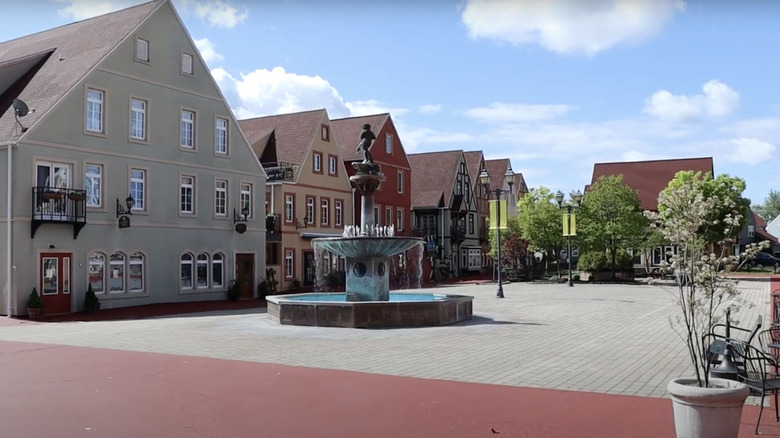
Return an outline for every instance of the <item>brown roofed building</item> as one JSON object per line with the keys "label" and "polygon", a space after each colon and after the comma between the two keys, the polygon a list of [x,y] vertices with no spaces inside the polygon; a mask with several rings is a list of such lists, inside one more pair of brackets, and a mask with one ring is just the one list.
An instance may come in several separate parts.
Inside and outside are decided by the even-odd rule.
{"label": "brown roofed building", "polygon": [[[490,177],[490,189],[494,196],[496,188],[508,192],[508,204],[507,209],[510,216],[517,216],[517,202],[528,192],[528,188],[523,177],[522,173],[512,171],[511,163],[509,159],[494,159],[485,161],[486,169]],[[511,187],[504,176],[509,172],[514,174]]]}
{"label": "brown roofed building", "polygon": [[[315,278],[314,253],[310,242],[311,238],[341,235],[345,224],[352,224],[353,193],[327,111],[321,109],[309,111],[239,120],[240,126],[259,158],[268,176],[265,194],[267,222],[266,245],[267,268],[275,270],[274,280],[279,281],[282,289],[289,289],[297,279],[305,286],[313,285]],[[343,259],[334,260],[329,258],[323,261],[326,270],[335,269],[344,270]]]}
{"label": "brown roofed building", "polygon": [[[27,296],[34,287],[41,293],[47,313],[67,313],[82,310],[86,288],[94,290],[103,309],[161,303],[224,299],[231,281],[239,278],[240,293],[247,298],[253,297],[265,256],[254,251],[264,245],[264,222],[257,219],[255,194],[265,186],[265,174],[170,0],[159,0],[0,43],[0,150],[0,169],[10,175],[12,183],[2,189],[10,199],[11,212],[3,201],[0,216],[11,218],[12,242],[0,238],[0,247],[9,248],[12,255],[0,254],[0,284],[10,284],[10,298],[2,287],[4,310],[11,315],[24,315]],[[16,267],[10,279],[5,273]]]}
{"label": "brown roofed building", "polygon": [[[357,150],[363,125],[368,124],[376,137],[370,151],[374,163],[380,167],[380,171],[386,175],[386,179],[375,194],[374,201],[374,221],[377,226],[393,226],[397,235],[411,235],[411,211],[412,181],[411,168],[402,142],[389,113],[337,119],[332,121],[333,131],[341,153],[341,158],[345,164],[347,175],[351,176],[356,173],[351,163],[360,162],[364,159],[362,152]],[[361,224],[360,194],[357,193],[353,202],[354,224]]]}
{"label": "brown roofed building", "polygon": [[641,207],[646,210],[656,210],[658,195],[674,177],[677,172],[685,170],[714,174],[713,157],[677,159],[627,162],[595,163],[591,184],[595,182],[602,176],[612,176],[623,175],[623,183],[637,191]]}
{"label": "brown roofed building", "polygon": [[479,240],[479,215],[474,194],[474,184],[471,179],[465,154],[460,150],[414,154],[410,154],[409,159],[412,169],[412,208],[418,233],[428,242],[427,248],[430,253],[434,253],[440,262],[449,265],[451,271],[458,275],[481,271],[483,250]]}

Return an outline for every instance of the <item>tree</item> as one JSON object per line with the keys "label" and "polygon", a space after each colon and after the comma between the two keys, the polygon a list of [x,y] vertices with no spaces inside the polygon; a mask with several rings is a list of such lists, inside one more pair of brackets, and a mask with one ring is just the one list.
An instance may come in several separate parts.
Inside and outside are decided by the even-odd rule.
{"label": "tree", "polygon": [[548,261],[562,248],[565,242],[562,232],[561,213],[558,206],[553,203],[554,195],[548,188],[542,186],[532,190],[523,197],[518,204],[518,224],[523,236],[529,243],[529,250],[541,250],[546,254],[545,271],[549,269]]}
{"label": "tree", "polygon": [[[524,265],[528,251],[529,243],[523,236],[517,217],[507,217],[507,229],[501,231],[502,255],[502,264],[510,266],[513,269],[517,269],[519,265]],[[495,230],[490,230],[489,235],[489,242],[491,247],[490,256],[496,259],[497,255],[496,246],[496,234]]]}
{"label": "tree", "polygon": [[756,205],[751,207],[758,215],[768,222],[780,216],[780,191],[770,189],[769,193],[762,204]]}
{"label": "tree", "polygon": [[[706,231],[702,236],[706,243],[716,243],[724,238],[724,231],[731,233],[725,238],[732,238],[737,236],[747,223],[746,213],[750,205],[750,200],[741,196],[746,186],[744,180],[724,174],[718,175],[715,179],[709,172],[705,174],[691,171],[679,171],[663,191],[668,193],[682,187],[692,187],[700,193],[703,199],[713,199],[714,204],[712,210],[708,212]],[[736,211],[740,213],[740,221],[735,224],[728,224],[726,219]],[[658,209],[661,213],[666,206],[659,202]]]}
{"label": "tree", "polygon": [[623,183],[623,175],[616,176],[602,176],[591,186],[584,196],[578,219],[577,241],[581,250],[592,251],[599,251],[609,254],[611,259],[612,274],[614,278],[616,267],[616,259],[619,249],[627,249],[641,246],[641,239],[648,227],[648,220],[644,217],[636,191]]}

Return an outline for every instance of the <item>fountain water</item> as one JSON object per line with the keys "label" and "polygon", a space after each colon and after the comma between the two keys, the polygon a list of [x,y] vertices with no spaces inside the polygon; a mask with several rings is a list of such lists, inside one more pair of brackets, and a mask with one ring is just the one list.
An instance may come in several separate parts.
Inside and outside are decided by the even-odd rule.
{"label": "fountain water", "polygon": [[[365,157],[362,163],[354,162],[355,174],[349,178],[361,194],[361,220],[359,226],[346,225],[341,237],[316,238],[312,240],[317,267],[322,264],[324,250],[346,258],[346,293],[337,294],[323,293],[268,296],[268,316],[284,324],[359,327],[374,327],[444,325],[472,318],[472,296],[417,293],[413,294],[389,293],[391,269],[397,274],[402,270],[419,287],[422,269],[423,238],[396,236],[392,225],[386,227],[374,225],[374,194],[386,177],[372,161],[368,151],[374,138],[369,126],[365,125],[358,149],[363,149]],[[391,259],[410,250],[413,255],[413,263],[400,263]],[[322,285],[322,274],[317,274],[316,284]]]}

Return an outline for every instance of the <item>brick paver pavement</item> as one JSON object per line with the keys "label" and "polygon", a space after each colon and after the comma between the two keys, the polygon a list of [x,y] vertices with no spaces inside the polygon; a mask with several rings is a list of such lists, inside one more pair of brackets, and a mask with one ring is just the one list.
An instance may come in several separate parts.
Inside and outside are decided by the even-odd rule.
{"label": "brick paver pavement", "polygon": [[[473,295],[475,317],[472,321],[444,327],[376,330],[281,326],[269,321],[262,311],[233,311],[138,320],[53,323],[19,322],[0,324],[0,340],[44,343],[185,355],[458,381],[665,398],[669,379],[691,373],[684,346],[670,326],[670,318],[679,313],[672,286],[576,285],[514,283],[504,286],[506,299],[495,299],[495,285],[459,286],[436,291]],[[741,281],[742,297],[755,305],[741,311],[738,317],[744,326],[752,325],[760,313],[768,321],[770,296],[768,282]]]}

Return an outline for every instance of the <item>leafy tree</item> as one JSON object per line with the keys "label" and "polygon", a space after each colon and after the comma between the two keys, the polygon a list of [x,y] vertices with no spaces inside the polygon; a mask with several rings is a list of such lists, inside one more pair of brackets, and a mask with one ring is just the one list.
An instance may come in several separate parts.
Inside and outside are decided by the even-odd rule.
{"label": "leafy tree", "polygon": [[517,221],[523,236],[529,243],[528,250],[541,250],[546,254],[545,271],[549,270],[549,261],[565,245],[565,239],[562,234],[561,213],[558,206],[553,203],[554,195],[548,188],[542,186],[532,190],[523,197],[518,203],[518,212]]}
{"label": "leafy tree", "polygon": [[756,205],[751,207],[758,215],[768,222],[780,216],[780,192],[773,189],[770,189],[769,193],[762,204]]}
{"label": "leafy tree", "polygon": [[[507,230],[502,230],[501,234],[502,252],[502,264],[516,270],[520,265],[524,265],[526,257],[528,253],[529,242],[523,236],[517,217],[507,217]],[[495,230],[491,230],[489,234],[489,240],[491,247],[490,255],[495,259],[497,257],[496,234]]]}
{"label": "leafy tree", "polygon": [[[707,218],[707,226],[702,235],[705,243],[716,243],[724,238],[724,232],[728,232],[727,239],[737,236],[747,223],[745,215],[750,204],[750,200],[741,196],[745,188],[745,182],[741,178],[732,177],[727,174],[721,174],[714,178],[709,172],[705,174],[692,171],[679,171],[662,193],[668,193],[683,187],[692,187],[700,193],[703,199],[713,199],[713,207]],[[740,212],[739,222],[731,225],[727,219],[733,216],[735,211]],[[659,212],[663,213],[666,206],[659,202]]]}
{"label": "leafy tree", "polygon": [[648,222],[642,212],[636,190],[624,185],[622,175],[616,176],[602,176],[591,186],[584,196],[578,217],[578,244],[583,251],[599,251],[610,255],[610,265],[614,276],[617,265],[616,258],[619,250],[640,246],[641,239],[648,227]]}

